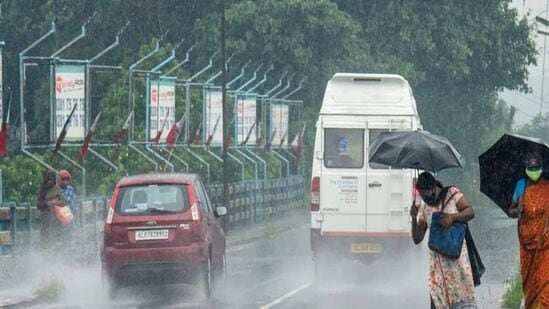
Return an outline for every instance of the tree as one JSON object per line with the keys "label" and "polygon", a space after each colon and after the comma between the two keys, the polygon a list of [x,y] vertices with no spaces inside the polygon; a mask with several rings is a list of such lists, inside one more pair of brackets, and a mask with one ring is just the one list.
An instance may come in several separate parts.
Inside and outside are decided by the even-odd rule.
{"label": "tree", "polygon": [[[455,143],[466,159],[466,177],[474,176],[476,157],[497,132],[508,130],[514,114],[513,110],[497,100],[497,92],[503,88],[527,91],[527,65],[535,63],[535,47],[531,37],[532,27],[525,18],[520,19],[516,11],[508,7],[508,0],[462,1],[447,3],[429,3],[418,1],[375,0],[371,1],[319,0],[234,0],[226,10],[228,54],[236,53],[229,67],[229,76],[236,76],[244,63],[251,61],[247,74],[260,64],[274,69],[268,74],[268,81],[257,92],[264,93],[276,83],[283,72],[288,71],[293,87],[302,77],[308,76],[300,92],[293,97],[304,100],[303,120],[308,123],[305,138],[304,166],[309,170],[314,127],[327,80],[336,72],[379,72],[400,74],[410,82],[414,90],[424,128],[446,136]],[[124,69],[116,76],[92,75],[92,117],[101,109],[104,113],[94,139],[108,141],[119,130],[127,114],[128,103],[128,67],[152,49],[159,38],[165,34],[161,52],[142,67],[148,68],[166,58],[173,43],[186,38],[181,50],[194,45],[191,60],[178,75],[184,77],[202,68],[217,48],[219,32],[218,2],[214,0],[164,1],[55,0],[42,1],[30,0],[3,2],[0,23],[0,40],[7,41],[4,53],[4,83],[14,89],[13,102],[19,101],[19,81],[18,54],[50,29],[51,23],[57,15],[57,33],[31,51],[31,55],[50,55],[78,35],[83,22],[97,10],[96,15],[87,27],[87,37],[63,53],[62,58],[89,59],[112,43],[118,30],[129,20],[132,24],[121,37],[120,46],[102,57],[100,63],[119,65]],[[49,66],[39,66],[26,76],[25,116],[32,141],[49,142],[49,106]],[[115,178],[103,177],[107,166],[89,157],[88,165],[99,166],[89,186],[107,193]],[[150,167],[144,162],[132,159],[131,153],[124,149],[119,154],[120,173],[129,173]],[[201,92],[195,89],[192,94],[192,123],[197,124],[201,114]],[[142,111],[144,87],[143,81],[135,80],[136,105]],[[13,132],[21,127],[19,105],[14,103],[11,116]],[[302,126],[294,114],[291,122],[290,135]],[[17,153],[17,141],[10,139],[10,157]],[[139,132],[144,132],[142,114],[136,120]],[[214,67],[221,65],[216,58]]]}
{"label": "tree", "polygon": [[416,74],[410,78],[405,71],[403,75],[410,81],[415,93],[422,122],[425,129],[448,137],[464,155],[467,178],[475,174],[476,157],[482,150],[481,145],[491,138],[492,132],[501,130],[501,119],[512,119],[513,111],[497,104],[497,92],[505,88],[529,91],[527,84],[528,65],[535,64],[536,49],[531,35],[532,27],[526,17],[520,19],[516,10],[509,8],[507,0],[496,0],[476,2],[458,1],[447,3],[430,3],[422,1],[364,1],[357,3],[337,0],[339,7],[351,14],[363,24],[366,40],[377,43],[371,46],[371,52],[376,55],[391,55],[412,66]]}
{"label": "tree", "polygon": [[549,113],[547,113],[543,116],[539,114],[531,120],[531,122],[526,124],[522,126],[518,129],[518,133],[522,135],[534,137],[539,138],[545,141],[546,143],[549,142]]}

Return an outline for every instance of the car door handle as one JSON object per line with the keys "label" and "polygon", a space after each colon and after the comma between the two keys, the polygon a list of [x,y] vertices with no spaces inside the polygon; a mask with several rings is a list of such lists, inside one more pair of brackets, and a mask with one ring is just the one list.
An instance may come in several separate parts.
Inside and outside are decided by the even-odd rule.
{"label": "car door handle", "polygon": [[376,181],[370,183],[369,182],[368,187],[372,188],[373,187],[381,187],[382,185],[382,184]]}

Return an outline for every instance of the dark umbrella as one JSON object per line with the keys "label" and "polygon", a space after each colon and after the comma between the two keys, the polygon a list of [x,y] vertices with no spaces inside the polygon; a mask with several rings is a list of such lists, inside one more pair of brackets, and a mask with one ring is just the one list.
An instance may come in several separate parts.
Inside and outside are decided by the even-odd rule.
{"label": "dark umbrella", "polygon": [[461,156],[457,150],[447,138],[430,133],[426,131],[392,131],[390,132],[382,132],[372,143],[369,150],[369,161],[375,163],[387,165],[396,168],[410,168],[435,172],[439,171],[446,168],[457,167],[462,167]]}
{"label": "dark umbrella", "polygon": [[549,162],[549,146],[540,139],[511,134],[504,134],[500,139],[487,150],[478,157],[479,161],[480,175],[480,190],[499,206],[509,216],[508,210],[512,199],[515,186],[518,179],[525,176],[525,162],[529,153],[537,153],[541,155],[545,168],[545,175],[547,175],[547,166]]}

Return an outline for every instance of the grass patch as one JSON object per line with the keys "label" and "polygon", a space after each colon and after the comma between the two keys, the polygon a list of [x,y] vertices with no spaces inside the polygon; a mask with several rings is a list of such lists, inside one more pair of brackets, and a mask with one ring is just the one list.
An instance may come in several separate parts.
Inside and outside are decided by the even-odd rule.
{"label": "grass patch", "polygon": [[522,280],[519,272],[512,277],[506,280],[505,283],[507,289],[502,298],[502,308],[511,309],[519,309],[523,298]]}
{"label": "grass patch", "polygon": [[63,284],[61,280],[55,279],[50,279],[48,280],[42,279],[38,286],[34,288],[33,293],[36,298],[36,301],[50,303],[58,301],[61,297],[65,289]]}
{"label": "grass patch", "polygon": [[277,227],[273,225],[270,225],[265,228],[265,234],[267,238],[272,239],[276,238],[277,232],[278,234],[278,229]]}

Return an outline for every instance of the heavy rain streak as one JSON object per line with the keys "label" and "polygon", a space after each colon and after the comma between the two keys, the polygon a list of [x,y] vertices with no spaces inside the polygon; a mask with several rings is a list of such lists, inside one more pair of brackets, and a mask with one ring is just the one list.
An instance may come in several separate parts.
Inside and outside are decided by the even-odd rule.
{"label": "heavy rain streak", "polygon": [[61,1],[0,1],[0,308],[411,308],[549,308],[549,109],[546,72],[549,1],[501,0],[433,3],[417,0],[307,0]]}

